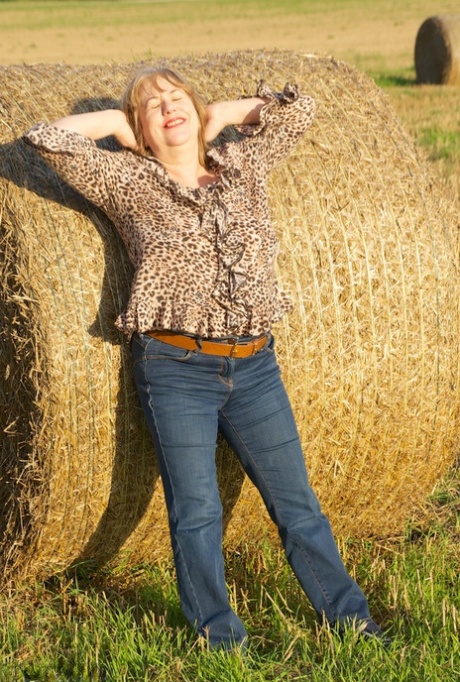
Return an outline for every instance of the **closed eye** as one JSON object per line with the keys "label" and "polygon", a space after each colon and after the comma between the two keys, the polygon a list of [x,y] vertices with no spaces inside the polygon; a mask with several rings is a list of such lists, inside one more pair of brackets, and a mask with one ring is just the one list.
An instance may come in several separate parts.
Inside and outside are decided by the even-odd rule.
{"label": "closed eye", "polygon": [[160,100],[157,98],[152,98],[147,101],[144,106],[146,110],[155,109],[155,108],[159,108],[160,104]]}
{"label": "closed eye", "polygon": [[[161,98],[157,96],[153,96],[146,100],[144,106],[146,110],[156,109],[161,106]],[[184,97],[184,92],[178,88],[177,90],[173,90],[169,92],[169,96],[171,101],[181,101]]]}

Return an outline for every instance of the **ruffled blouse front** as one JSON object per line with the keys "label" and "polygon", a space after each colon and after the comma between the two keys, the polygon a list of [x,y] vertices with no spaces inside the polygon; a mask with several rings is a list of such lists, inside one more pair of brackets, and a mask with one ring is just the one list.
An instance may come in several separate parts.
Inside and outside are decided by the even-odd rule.
{"label": "ruffled blouse front", "polygon": [[161,164],[152,157],[143,157],[126,150],[117,152],[101,149],[90,139],[45,123],[37,124],[23,137],[61,177],[106,213],[119,231],[135,270],[127,307],[116,320],[116,325],[129,339],[134,332],[165,329],[213,337],[232,335],[257,335],[267,331],[290,307],[289,297],[279,289],[274,271],[277,248],[277,238],[270,221],[266,182],[269,171],[286,156],[312,122],[315,109],[314,100],[307,96],[300,97],[295,86],[287,85],[282,93],[273,93],[261,82],[256,95],[270,98],[262,109],[258,126],[239,126],[240,139],[210,149],[208,161],[217,178],[214,183],[200,188],[186,187],[173,180]]}

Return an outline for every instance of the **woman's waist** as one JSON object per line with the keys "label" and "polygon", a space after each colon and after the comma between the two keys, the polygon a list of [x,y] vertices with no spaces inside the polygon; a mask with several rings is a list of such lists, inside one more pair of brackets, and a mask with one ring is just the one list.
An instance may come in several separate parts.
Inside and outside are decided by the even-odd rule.
{"label": "woman's waist", "polygon": [[164,343],[184,349],[207,354],[231,357],[242,358],[254,355],[264,348],[268,342],[271,336],[269,331],[261,333],[257,335],[229,335],[214,337],[205,337],[191,333],[166,330],[148,330],[143,333]]}

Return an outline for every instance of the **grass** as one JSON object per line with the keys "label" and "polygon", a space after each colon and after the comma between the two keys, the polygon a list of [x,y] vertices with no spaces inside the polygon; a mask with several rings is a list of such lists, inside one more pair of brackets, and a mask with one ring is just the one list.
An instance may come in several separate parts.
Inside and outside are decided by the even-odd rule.
{"label": "grass", "polygon": [[358,68],[366,72],[387,95],[402,124],[425,152],[426,156],[438,178],[452,196],[452,200],[460,206],[460,90],[459,86],[416,85],[415,66],[405,65],[393,70],[387,66],[384,59],[379,60],[367,58],[358,60]]}
{"label": "grass", "polygon": [[453,470],[431,498],[424,520],[414,518],[403,537],[383,542],[376,540],[342,541],[340,547],[343,558],[368,596],[372,613],[394,639],[389,650],[375,641],[360,642],[351,631],[342,640],[326,626],[319,623],[279,549],[266,542],[242,547],[226,557],[231,599],[249,630],[251,645],[245,654],[206,651],[185,622],[178,603],[172,562],[132,567],[112,566],[92,573],[56,576],[48,581],[20,587],[13,593],[0,596],[0,680],[7,682],[244,682],[303,682],[454,682],[460,673],[460,590],[459,579],[460,501],[457,470]]}
{"label": "grass", "polygon": [[[128,12],[130,23],[152,22],[153,12],[155,25],[182,19],[186,16],[191,23],[202,20],[205,16],[207,21],[214,20],[221,22],[234,17],[249,19],[259,16],[262,8],[265,15],[283,15],[286,11],[286,5],[280,0],[220,0],[211,3],[206,0],[153,0],[149,2],[141,0],[95,0],[19,0],[0,0],[0,6],[5,17],[5,28],[21,26],[32,26],[37,29],[48,27],[60,27],[68,25],[77,20],[81,26],[108,25],[123,26]],[[289,0],[289,13],[321,14],[326,11],[341,11],[341,0],[316,0],[307,3],[303,0]],[[358,5],[369,7],[368,0],[358,0]],[[394,0],[384,0],[385,5],[395,5]]]}
{"label": "grass", "polygon": [[0,680],[50,682],[86,681],[103,682],[193,682],[326,681],[355,682],[454,681],[460,672],[458,542],[460,533],[459,500],[453,478],[432,500],[432,521],[423,528],[411,527],[404,537],[389,543],[348,541],[341,546],[342,553],[368,595],[373,614],[385,625],[394,640],[390,649],[385,649],[376,642],[362,642],[350,631],[343,640],[318,623],[278,549],[268,544],[241,548],[240,552],[227,556],[230,592],[251,636],[251,645],[246,655],[205,651],[186,625],[179,609],[172,567],[168,561],[159,566],[141,566],[122,571],[106,569],[88,577],[58,577],[45,584],[24,587],[0,600]]}
{"label": "grass", "polygon": [[387,94],[402,123],[424,151],[434,171],[455,203],[460,207],[460,88],[453,86],[418,86],[405,83],[381,83],[377,77],[377,82]]}
{"label": "grass", "polygon": [[[270,682],[453,682],[460,677],[460,579],[460,499],[458,470],[453,470],[435,491],[424,518],[413,519],[403,537],[382,542],[377,539],[340,541],[342,557],[368,596],[372,613],[388,630],[395,642],[387,651],[374,642],[360,643],[351,632],[342,641],[326,627],[317,623],[311,607],[295,582],[280,550],[264,542],[245,547],[227,557],[230,595],[250,634],[251,646],[245,655],[205,651],[186,624],[179,607],[172,563],[135,567],[111,566],[88,575],[58,576],[49,581],[23,586],[0,595],[0,682]],[[415,85],[414,66],[408,61],[394,68],[382,54],[356,55],[355,66],[369,73],[388,96],[404,124],[425,150],[436,172],[458,201],[460,170],[460,125],[459,88]],[[75,12],[83,5],[88,9],[87,22],[103,21],[104,2],[88,0],[77,2],[15,2],[0,0],[2,27],[19,17],[7,15],[10,8],[25,10],[20,21],[28,21],[46,9],[42,22],[75,21]],[[140,22],[154,4],[158,19],[170,20],[187,8],[192,17],[206,9],[207,16],[224,18],[232,11],[251,17],[260,3],[250,0],[244,3],[192,1],[188,2],[136,3],[122,1],[109,3],[121,9],[135,4]],[[400,4],[391,0],[321,1],[308,3],[308,12],[343,11],[345,5],[372,13],[398,13]],[[291,1],[290,10],[306,11],[307,2]],[[280,0],[265,2],[268,11],[279,12]],[[410,11],[417,4],[412,0],[400,12]]]}

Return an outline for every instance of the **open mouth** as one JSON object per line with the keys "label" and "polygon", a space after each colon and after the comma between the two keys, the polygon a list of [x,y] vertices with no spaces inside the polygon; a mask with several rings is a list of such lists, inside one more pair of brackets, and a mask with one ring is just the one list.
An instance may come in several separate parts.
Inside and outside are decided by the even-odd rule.
{"label": "open mouth", "polygon": [[183,118],[176,118],[165,123],[164,127],[168,129],[178,126],[185,122],[185,119]]}

